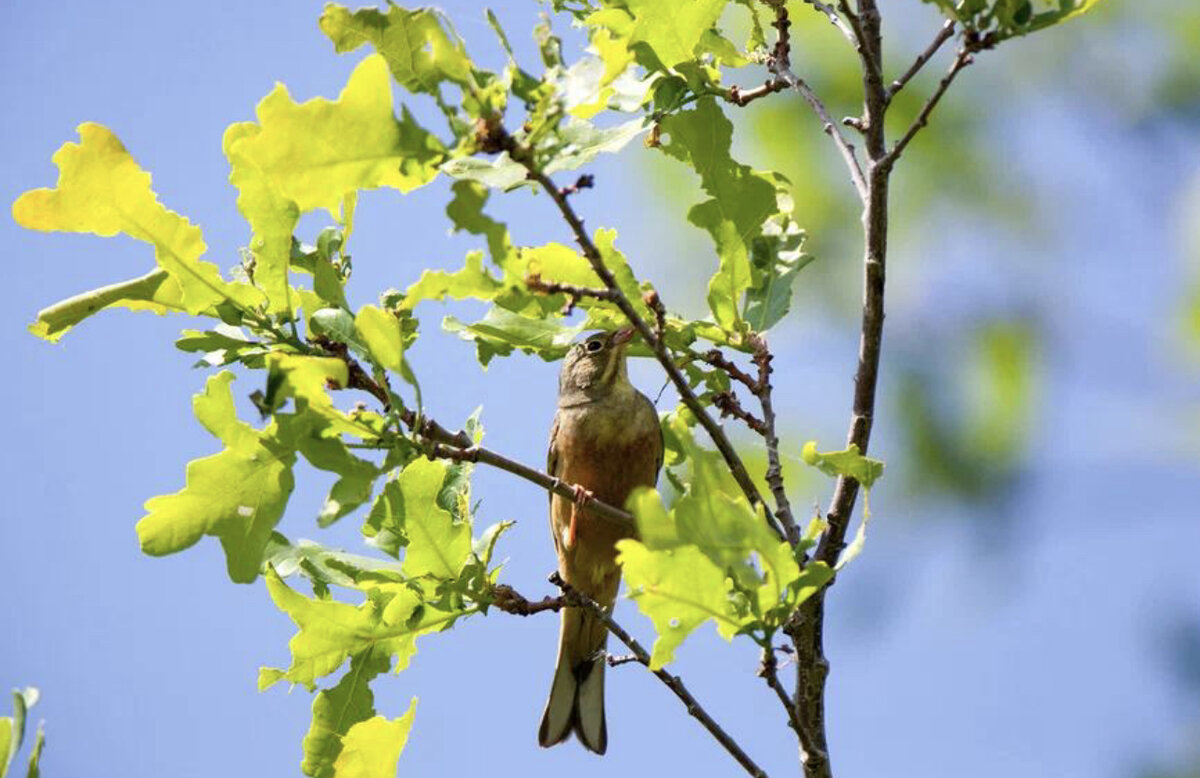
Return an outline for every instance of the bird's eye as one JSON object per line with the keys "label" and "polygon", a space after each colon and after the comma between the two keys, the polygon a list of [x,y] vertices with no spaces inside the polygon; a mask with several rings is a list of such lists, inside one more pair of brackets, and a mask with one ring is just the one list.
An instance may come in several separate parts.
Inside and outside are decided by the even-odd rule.
{"label": "bird's eye", "polygon": [[594,340],[587,342],[586,347],[587,352],[591,353],[595,353],[600,351],[603,346],[602,342],[598,340]]}

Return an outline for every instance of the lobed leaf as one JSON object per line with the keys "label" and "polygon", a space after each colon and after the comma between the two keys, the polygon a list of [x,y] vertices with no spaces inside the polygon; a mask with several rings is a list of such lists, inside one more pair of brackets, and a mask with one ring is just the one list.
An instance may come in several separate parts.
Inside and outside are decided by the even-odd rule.
{"label": "lobed leaf", "polygon": [[404,345],[400,322],[395,315],[376,306],[366,305],[360,309],[354,320],[354,328],[359,341],[365,345],[373,362],[383,368],[399,374],[403,369]]}
{"label": "lobed leaf", "polygon": [[255,233],[251,247],[256,259],[255,278],[266,290],[273,312],[289,310],[287,271],[292,252],[292,234],[300,215],[322,207],[338,218],[348,197],[362,189],[390,187],[405,193],[432,181],[446,152],[437,138],[419,126],[405,108],[399,121],[395,116],[386,62],[378,55],[364,59],[354,70],[337,100],[318,98],[299,104],[294,102],[282,84],[257,105],[257,123],[239,123],[228,127],[223,146],[231,165],[230,181],[239,189],[238,206]]}
{"label": "lobed leaf", "polygon": [[713,99],[706,97],[698,101],[695,108],[666,117],[660,124],[661,132],[669,138],[661,147],[665,153],[690,165],[700,175],[702,188],[711,198],[693,207],[688,214],[689,221],[708,232],[716,245],[720,266],[709,282],[708,301],[716,323],[726,330],[734,330],[742,319],[741,308],[743,296],[754,282],[750,260],[750,250],[754,239],[762,234],[764,223],[778,211],[777,189],[774,179],[735,162],[730,155],[732,140],[732,125]]}
{"label": "lobed leaf", "polygon": [[164,207],[151,188],[151,176],[139,167],[117,137],[103,125],[86,122],[78,127],[81,142],[64,144],[53,157],[60,174],[55,188],[34,189],[21,195],[11,207],[15,222],[31,230],[91,233],[107,237],[122,233],[153,246],[158,267],[171,278],[161,279],[153,274],[78,296],[43,311],[32,331],[52,339],[97,310],[117,304],[163,312],[180,309],[195,315],[229,300],[242,308],[255,306],[262,296],[253,286],[225,282],[215,265],[200,260],[206,249],[200,229],[178,214]]}
{"label": "lobed leaf", "polygon": [[722,634],[730,636],[740,628],[742,622],[734,612],[730,601],[727,575],[694,545],[654,551],[633,540],[622,540],[617,543],[618,559],[629,588],[629,595],[638,605],[642,613],[651,619],[658,635],[653,646],[650,665],[651,670],[659,669],[673,660],[675,651],[693,630],[709,619],[715,620]]}
{"label": "lobed leaf", "polygon": [[304,774],[316,778],[334,778],[335,764],[345,749],[346,738],[351,729],[375,716],[374,696],[369,684],[377,675],[388,672],[390,657],[371,648],[352,656],[350,668],[336,686],[317,693],[312,706],[312,722],[302,744],[303,755],[301,769]]}
{"label": "lobed leaf", "polygon": [[277,606],[301,629],[288,643],[293,659],[282,677],[313,690],[317,680],[337,670],[350,657],[368,650],[396,660],[394,671],[404,670],[416,650],[415,641],[418,636],[442,629],[462,615],[462,611],[446,612],[423,604],[418,593],[404,584],[385,585],[369,590],[367,600],[359,606],[329,600],[308,598],[288,587],[274,570],[268,568],[265,576],[269,593]]}
{"label": "lobed leaf", "polygon": [[782,186],[777,191],[778,212],[767,219],[762,228],[762,234],[752,241],[750,252],[751,286],[746,290],[743,317],[748,325],[756,332],[765,332],[784,318],[789,311],[793,293],[792,286],[800,271],[815,258],[802,252],[805,234],[792,217],[792,199]]}
{"label": "lobed leaf", "polygon": [[635,490],[626,506],[637,518],[639,540],[623,540],[618,546],[624,577],[641,611],[653,620],[658,635],[654,648],[654,668],[672,660],[676,649],[693,629],[712,618],[720,634],[728,639],[741,632],[768,634],[782,626],[796,607],[831,578],[832,572],[824,563],[810,562],[802,568],[792,547],[771,532],[761,511],[751,507],[717,452],[699,448],[682,416],[668,417],[664,430],[679,460],[687,463],[688,473],[680,480],[686,489],[669,511],[654,489]]}
{"label": "lobed leaf", "polygon": [[157,557],[187,549],[205,535],[218,536],[226,553],[229,576],[236,582],[249,582],[256,579],[271,532],[282,515],[294,484],[292,469],[296,453],[277,439],[275,422],[260,432],[236,418],[230,387],[234,374],[224,371],[208,379],[204,391],[194,399],[194,412],[203,425],[227,446],[222,452],[188,463],[185,489],[171,495],[153,497],[145,503],[147,513],[135,526],[143,552]]}
{"label": "lobed leaf", "polygon": [[566,352],[575,338],[583,331],[586,325],[567,326],[556,321],[529,317],[494,307],[478,322],[467,324],[449,315],[443,321],[443,329],[457,333],[461,339],[476,342],[478,362],[485,368],[494,356],[506,356],[516,349],[529,354],[535,354],[547,361],[559,360]]}
{"label": "lobed leaf", "polygon": [[271,566],[283,579],[295,575],[302,575],[314,584],[314,588],[324,591],[331,586],[358,589],[381,583],[402,583],[405,579],[396,563],[388,560],[354,554],[331,548],[309,540],[301,539],[293,544],[278,531],[272,535],[264,556],[264,564]]}
{"label": "lobed leaf", "polygon": [[54,343],[79,322],[101,310],[112,307],[122,307],[132,310],[147,310],[160,314],[185,311],[181,288],[176,280],[159,267],[143,276],[101,287],[64,300],[39,311],[35,321],[28,329],[32,334]]}
{"label": "lobed leaf", "polygon": [[605,27],[615,36],[625,39],[630,47],[645,43],[665,68],[673,68],[694,58],[694,50],[706,33],[716,24],[729,0],[679,0],[673,3],[663,3],[658,0],[626,0],[619,6],[615,3],[589,17],[587,23]]}
{"label": "lobed leaf", "polygon": [[818,452],[816,441],[808,441],[802,449],[802,457],[806,464],[817,468],[827,475],[834,477],[841,476],[853,478],[861,484],[864,489],[870,489],[876,480],[883,475],[884,462],[861,454],[857,446],[852,443],[847,449],[830,452]]}
{"label": "lobed leaf", "polygon": [[397,557],[401,547],[407,549],[401,569],[405,576],[413,578],[429,575],[444,580],[456,579],[465,565],[471,552],[471,530],[468,520],[455,521],[450,505],[442,497],[449,480],[461,474],[442,461],[419,458],[407,465],[395,479],[389,481],[375,502],[363,530],[374,545]]}
{"label": "lobed leaf", "polygon": [[968,2],[956,3],[949,0],[924,0],[938,6],[947,17],[961,23],[970,30],[993,33],[997,42],[1013,37],[1029,34],[1061,23],[1087,12],[1099,4],[1100,0],[972,0]]}
{"label": "lobed leaf", "polygon": [[344,6],[328,3],[319,21],[321,30],[329,37],[338,53],[352,51],[369,42],[383,58],[396,81],[409,92],[439,95],[441,83],[448,82],[466,87],[472,85],[472,64],[461,41],[448,30],[449,24],[440,11],[430,8],[411,10],[390,4],[386,14],[374,8],[363,8],[352,12]]}
{"label": "lobed leaf", "polygon": [[398,304],[403,310],[412,310],[419,302],[427,300],[443,300],[447,298],[458,300],[469,299],[492,300],[504,286],[483,267],[483,257],[481,252],[474,251],[467,254],[464,267],[453,272],[425,270],[417,281],[407,288]]}
{"label": "lobed leaf", "polygon": [[343,749],[335,764],[334,778],[395,778],[398,760],[406,744],[415,713],[416,699],[414,697],[408,710],[402,717],[389,721],[380,715],[354,725],[343,740]]}

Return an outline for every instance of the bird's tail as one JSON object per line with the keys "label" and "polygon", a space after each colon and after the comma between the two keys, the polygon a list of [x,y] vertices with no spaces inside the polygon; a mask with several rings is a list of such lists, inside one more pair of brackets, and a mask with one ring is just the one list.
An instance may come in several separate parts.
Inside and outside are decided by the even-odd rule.
{"label": "bird's tail", "polygon": [[607,746],[607,736],[604,701],[605,648],[607,636],[606,626],[586,610],[568,606],[562,610],[557,665],[539,731],[539,743],[544,748],[563,742],[573,731],[586,748],[598,754],[604,754]]}

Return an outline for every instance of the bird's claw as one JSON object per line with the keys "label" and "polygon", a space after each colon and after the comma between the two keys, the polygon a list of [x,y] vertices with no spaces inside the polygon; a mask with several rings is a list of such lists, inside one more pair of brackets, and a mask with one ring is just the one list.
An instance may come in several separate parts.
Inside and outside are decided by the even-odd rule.
{"label": "bird's claw", "polygon": [[594,499],[594,493],[577,484],[572,486],[572,490],[574,497],[574,502],[572,507],[570,520],[565,539],[565,545],[569,548],[574,547],[577,536],[578,512],[585,507],[587,503]]}
{"label": "bird's claw", "polygon": [[587,503],[594,499],[594,493],[579,485],[576,484],[571,486],[574,497],[574,501],[577,507],[585,507]]}

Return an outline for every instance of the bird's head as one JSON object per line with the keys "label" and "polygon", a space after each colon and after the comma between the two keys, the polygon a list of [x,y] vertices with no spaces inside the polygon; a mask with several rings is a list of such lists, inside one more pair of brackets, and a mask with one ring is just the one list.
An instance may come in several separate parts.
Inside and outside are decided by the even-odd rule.
{"label": "bird's head", "polygon": [[559,407],[568,407],[596,402],[632,389],[628,377],[626,365],[626,347],[636,332],[632,327],[611,332],[597,333],[572,346],[563,360],[559,382]]}

